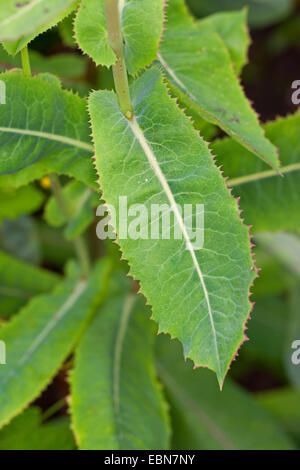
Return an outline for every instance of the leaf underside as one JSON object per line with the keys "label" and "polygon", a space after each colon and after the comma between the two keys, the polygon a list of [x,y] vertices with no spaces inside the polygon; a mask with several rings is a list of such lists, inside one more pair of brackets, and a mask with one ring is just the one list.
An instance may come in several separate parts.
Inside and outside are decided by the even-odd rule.
{"label": "leaf underside", "polygon": [[115,95],[111,92],[103,91],[92,93],[89,103],[96,154],[96,166],[99,173],[104,202],[114,205],[119,220],[118,196],[128,196],[128,207],[136,203],[143,203],[151,215],[151,204],[167,204],[167,208],[187,204],[204,204],[205,219],[204,230],[204,248],[195,252],[191,247],[191,241],[182,220],[176,214],[174,220],[180,227],[182,239],[161,239],[151,239],[151,217],[141,223],[148,232],[149,239],[119,239],[118,242],[131,267],[130,274],[140,281],[142,291],[153,308],[153,319],[159,323],[159,330],[179,338],[183,344],[185,356],[191,357],[197,366],[207,366],[216,372],[220,383],[222,383],[234,354],[244,338],[244,326],[249,314],[249,287],[255,275],[251,254],[248,229],[241,222],[236,201],[232,198],[218,169],[215,165],[206,144],[199,136],[189,121],[170,98],[157,69],[151,69],[135,82],[131,89],[135,118],[129,122],[119,111]]}

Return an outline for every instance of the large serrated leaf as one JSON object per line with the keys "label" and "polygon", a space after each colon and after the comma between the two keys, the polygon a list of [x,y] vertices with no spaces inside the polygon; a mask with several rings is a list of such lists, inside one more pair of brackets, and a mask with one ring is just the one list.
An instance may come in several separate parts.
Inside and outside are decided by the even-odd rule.
{"label": "large serrated leaf", "polygon": [[[120,0],[119,5],[122,33],[124,38],[125,54],[126,63],[129,73],[134,74],[141,68],[151,63],[155,58],[163,29],[163,14],[164,0]],[[81,49],[91,57],[97,65],[112,66],[116,61],[116,57],[108,42],[108,36],[106,22],[104,0],[82,0],[75,22],[75,31],[76,39]]]}
{"label": "large serrated leaf", "polygon": [[105,304],[88,328],[77,350],[75,368],[71,376],[72,396],[72,416],[73,426],[80,449],[104,450],[111,449],[127,450],[132,449],[165,449],[169,447],[169,434],[167,414],[163,397],[155,376],[153,352],[154,338],[154,324],[149,321],[142,299],[133,294],[126,296],[120,295]]}
{"label": "large serrated leaf", "polygon": [[91,316],[105,295],[109,265],[105,259],[96,266],[89,280],[79,279],[75,277],[66,280],[56,287],[53,293],[43,295],[35,298],[17,315],[6,325],[0,329],[0,339],[6,344],[6,365],[0,367],[0,426],[4,425],[26,407],[44,389],[68,355],[78,340]]}
{"label": "large serrated leaf", "polygon": [[157,366],[159,375],[165,386],[171,406],[171,415],[173,430],[173,448],[177,449],[236,450],[260,450],[296,449],[295,445],[276,420],[268,413],[249,395],[239,387],[228,380],[222,392],[218,390],[211,373],[204,370],[193,370],[192,363],[183,361],[180,345],[174,341],[170,342],[167,338],[159,337],[157,346],[158,352]]}
{"label": "large serrated leaf", "polygon": [[158,58],[169,80],[172,91],[185,103],[206,120],[218,126],[253,153],[265,161],[272,167],[279,170],[279,163],[277,150],[265,136],[257,117],[249,102],[245,96],[234,71],[229,53],[223,41],[217,33],[208,31],[200,32],[194,24],[184,29],[180,27],[167,30],[164,35]]}
{"label": "large serrated leaf", "polygon": [[223,139],[212,144],[213,151],[217,156],[218,161],[222,166],[225,175],[230,178],[229,183],[233,188],[234,194],[241,197],[240,202],[246,222],[252,225],[255,231],[265,230],[272,231],[285,230],[300,231],[300,196],[299,192],[300,176],[300,143],[299,139],[300,117],[300,112],[297,113],[286,118],[281,118],[274,122],[268,123],[265,127],[267,137],[279,148],[281,159],[283,177],[278,176],[276,172],[269,170],[265,163],[257,159],[253,158],[251,154],[238,145],[231,139]]}
{"label": "large serrated leaf", "polygon": [[[219,171],[215,165],[205,142],[201,139],[189,120],[177,107],[175,101],[170,99],[158,70],[151,69],[135,82],[131,89],[135,117],[130,122],[120,113],[114,93],[105,91],[92,93],[89,103],[96,154],[96,166],[100,175],[100,183],[103,190],[103,199],[114,206],[119,221],[119,196],[127,196],[128,207],[136,203],[143,203],[150,215],[152,204],[165,204],[174,216],[174,222],[180,230],[181,238],[162,239],[161,226],[158,239],[151,239],[151,220],[141,220],[141,231],[146,230],[149,238],[134,240],[127,238],[118,241],[126,258],[131,266],[131,274],[141,282],[141,288],[153,308],[153,317],[159,324],[159,329],[179,338],[184,346],[185,355],[193,359],[196,365],[207,366],[216,372],[221,384],[231,361],[244,336],[243,330],[250,311],[249,288],[255,274],[250,252],[250,244],[248,231],[239,218],[237,203],[231,196]],[[183,208],[184,204],[192,204],[195,216],[196,204],[204,204],[205,219],[204,232],[204,248],[196,251],[176,204]]]}
{"label": "large serrated leaf", "polygon": [[17,2],[14,0],[1,0],[0,17],[0,42],[6,41],[5,46],[6,50],[11,54],[15,55],[17,53],[38,35],[55,25],[74,10],[78,4],[78,0],[50,0],[34,0]]}
{"label": "large serrated leaf", "polygon": [[[75,167],[78,174],[82,173],[82,177],[89,175],[89,166],[82,161],[90,156],[93,150],[89,140],[89,129],[86,108],[86,101],[74,95],[70,92],[63,90],[55,83],[49,83],[37,77],[33,78],[26,78],[22,75],[10,73],[0,74],[0,80],[6,84],[6,104],[1,105],[0,124],[0,175],[14,173],[21,169],[29,166],[44,158],[56,160],[55,166],[67,173],[70,166]],[[28,169],[29,175],[32,169]]]}
{"label": "large serrated leaf", "polygon": [[32,266],[26,263],[0,251],[0,299],[1,305],[0,316],[6,316],[10,315],[16,311],[32,297],[39,294],[52,290],[61,278],[58,275],[46,270]]}

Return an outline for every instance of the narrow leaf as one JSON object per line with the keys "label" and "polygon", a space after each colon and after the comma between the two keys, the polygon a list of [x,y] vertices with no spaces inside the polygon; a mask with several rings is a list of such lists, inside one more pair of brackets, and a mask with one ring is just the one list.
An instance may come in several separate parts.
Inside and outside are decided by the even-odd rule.
{"label": "narrow leaf", "polygon": [[[94,208],[99,204],[99,199],[96,193],[85,185],[77,181],[72,181],[63,188],[63,196],[68,205],[70,214],[72,220],[69,222],[65,231],[66,238],[73,239],[82,233],[83,233],[93,220],[95,216]],[[49,224],[58,227],[63,225],[67,222],[64,217],[53,195],[48,201],[45,210],[45,218]]]}
{"label": "narrow leaf", "polygon": [[55,25],[74,10],[78,4],[78,0],[53,0],[50,2],[47,0],[33,0],[21,2],[17,2],[14,0],[5,0],[5,5],[1,5],[0,16],[0,41],[10,41],[5,43],[5,47],[9,53],[14,55],[27,45],[32,40],[37,36]]}
{"label": "narrow leaf", "polygon": [[70,427],[70,420],[66,417],[60,417],[45,423],[42,422],[42,413],[38,407],[32,406],[26,410],[0,431],[0,450],[71,450],[75,449],[75,442]]}
{"label": "narrow leaf", "polygon": [[[218,169],[215,165],[205,142],[201,139],[189,120],[169,97],[158,70],[151,69],[135,82],[131,89],[135,117],[130,122],[120,113],[114,92],[101,91],[91,94],[89,105],[96,151],[96,163],[105,202],[113,205],[120,221],[119,196],[126,196],[128,206],[142,202],[147,213],[140,221],[142,234],[137,241],[125,234],[118,241],[131,267],[130,274],[140,281],[142,291],[153,308],[153,317],[159,324],[159,329],[179,338],[183,342],[185,355],[193,359],[196,365],[207,366],[216,372],[221,384],[231,361],[244,336],[243,329],[250,311],[249,288],[256,274],[251,257],[248,229],[241,222],[236,201],[232,198]],[[192,238],[176,204],[183,208],[185,204],[191,204],[195,214],[196,204],[204,204],[205,219],[204,230],[204,249],[194,249]],[[158,237],[151,238],[151,204],[165,205],[180,233],[180,237],[162,237],[161,226]],[[156,217],[161,220],[163,211]]]}
{"label": "narrow leaf", "polygon": [[135,449],[168,449],[169,430],[165,406],[160,387],[157,382],[153,363],[154,325],[149,322],[142,300],[133,294],[126,297],[120,296],[108,301],[90,325],[77,351],[75,368],[71,377],[72,393],[72,419],[76,437],[81,449],[118,449],[122,450]]}
{"label": "narrow leaf", "polygon": [[169,80],[172,91],[185,103],[198,113],[201,117],[218,126],[253,153],[265,161],[273,168],[278,170],[279,162],[276,149],[266,138],[255,113],[243,92],[234,71],[229,53],[224,43],[218,34],[209,31],[201,32],[193,25],[187,29],[173,28],[165,32],[158,57],[161,64]]}
{"label": "narrow leaf", "polygon": [[0,297],[1,307],[0,316],[8,316],[15,312],[34,296],[52,290],[60,279],[60,276],[44,269],[39,268],[32,266],[2,252],[0,252]]}
{"label": "narrow leaf", "polygon": [[[155,58],[163,29],[163,16],[164,0],[121,0],[119,3],[119,8],[122,32],[124,39],[126,64],[130,73],[135,74],[141,68],[151,63]],[[76,39],[81,49],[93,59],[97,65],[104,65],[108,67],[112,65],[116,62],[116,57],[108,42],[108,38],[105,13],[104,0],[82,0],[75,22],[75,31]]]}
{"label": "narrow leaf", "polygon": [[103,299],[107,287],[108,263],[104,261],[98,264],[89,280],[80,279],[72,277],[63,282],[50,294],[46,294],[35,298],[17,315],[6,325],[0,329],[0,339],[6,344],[6,365],[0,367],[0,426],[7,423],[37,397],[50,381],[73,348],[78,340],[95,309]]}

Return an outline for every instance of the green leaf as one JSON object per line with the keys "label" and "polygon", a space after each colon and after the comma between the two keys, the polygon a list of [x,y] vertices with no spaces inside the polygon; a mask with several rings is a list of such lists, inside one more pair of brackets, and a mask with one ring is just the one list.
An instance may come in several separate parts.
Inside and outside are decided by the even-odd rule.
{"label": "green leaf", "polygon": [[166,408],[160,387],[157,382],[153,362],[154,324],[149,321],[142,299],[130,293],[127,297],[123,295],[110,300],[104,305],[87,330],[77,350],[75,368],[71,376],[72,394],[71,410],[76,439],[81,449],[113,449],[117,450],[140,449],[168,449],[169,432]]}
{"label": "green leaf", "polygon": [[282,313],[288,311],[287,301],[279,297],[271,297],[256,302],[247,331],[247,336],[249,340],[244,346],[240,354],[250,362],[264,366],[271,371],[275,377],[284,378],[284,357],[286,349],[287,329],[289,320],[288,315]]}
{"label": "green leaf", "polygon": [[98,264],[89,280],[79,279],[74,275],[57,286],[53,293],[45,294],[35,298],[17,315],[6,325],[0,329],[0,338],[6,345],[6,365],[0,367],[0,426],[7,423],[37,397],[50,381],[74,347],[95,310],[105,295],[109,265],[105,260]]}
{"label": "green leaf", "polygon": [[70,450],[75,449],[75,442],[70,427],[70,420],[66,417],[57,418],[46,423],[42,423],[42,414],[39,407],[31,406],[0,431],[0,450]]}
{"label": "green leaf", "polygon": [[[130,274],[140,281],[142,291],[153,308],[153,317],[159,324],[159,329],[179,338],[183,342],[185,355],[193,359],[196,365],[206,366],[215,371],[221,385],[232,358],[244,337],[243,330],[250,308],[248,297],[250,285],[256,275],[251,257],[248,229],[241,223],[236,201],[232,198],[218,169],[215,165],[206,144],[194,129],[190,121],[178,108],[168,94],[158,70],[151,69],[135,82],[131,89],[135,117],[130,122],[120,112],[114,92],[105,91],[93,92],[89,102],[96,153],[96,166],[100,175],[100,182],[105,202],[113,205],[119,221],[119,196],[126,196],[128,207],[141,202],[150,216],[152,204],[167,204],[156,219],[161,220],[162,212],[174,215],[174,224],[179,231],[179,239],[171,235],[171,239],[163,239],[160,226],[158,237],[151,238],[151,221],[147,215],[140,222],[140,237],[137,241],[123,235],[118,242],[131,267]],[[205,204],[204,249],[194,249],[191,235],[176,204],[183,208],[185,204],[191,204],[195,213],[203,210],[195,204]]]}
{"label": "green leaf", "polygon": [[167,396],[171,406],[171,413],[173,432],[173,449],[207,449],[262,450],[295,449],[294,443],[281,428],[275,419],[262,408],[254,399],[235,384],[227,380],[223,391],[219,392],[211,372],[204,370],[193,370],[191,362],[184,362],[179,344],[174,341],[170,342],[168,338],[158,337],[158,373],[166,388]]}
{"label": "green leaf", "polygon": [[[65,200],[68,205],[72,219],[68,224],[65,233],[67,239],[73,239],[84,232],[86,229],[92,222],[95,217],[95,213],[94,209],[99,203],[99,196],[93,191],[85,185],[76,181],[72,181],[63,188],[63,195]],[[55,198],[53,196],[49,199],[45,209],[45,218],[49,224],[59,228],[67,222]]]}
{"label": "green leaf", "polygon": [[[286,344],[286,348],[284,360],[286,372],[291,384],[298,390],[300,391],[300,317],[299,313],[300,309],[300,288],[299,283],[292,293],[290,301],[290,321],[288,325],[287,339]],[[299,262],[299,255],[298,260]]]}
{"label": "green leaf", "polygon": [[55,25],[74,10],[78,4],[78,0],[52,0],[49,4],[49,0],[34,0],[17,2],[14,0],[6,0],[0,11],[0,42],[6,41],[5,48],[10,54],[15,55],[31,41],[37,36]]}
{"label": "green leaf", "polygon": [[212,144],[213,153],[217,155],[218,163],[222,165],[225,175],[230,178],[229,184],[233,189],[234,194],[241,197],[240,203],[246,222],[253,225],[255,231],[273,231],[284,230],[299,231],[300,209],[300,198],[298,188],[300,184],[300,143],[299,139],[300,111],[286,118],[281,118],[274,122],[268,123],[265,127],[267,136],[279,149],[282,165],[281,171],[285,177],[278,176],[276,172],[269,170],[267,165],[257,159],[253,158],[251,154],[239,146],[231,139],[223,139]]}
{"label": "green leaf", "polygon": [[234,10],[239,9],[244,6],[249,6],[249,17],[250,25],[256,27],[264,27],[277,22],[283,19],[291,13],[293,6],[293,0],[210,0],[208,3],[207,0],[188,0],[191,9],[196,15],[205,16],[217,11]]}
{"label": "green leaf", "polygon": [[181,25],[183,30],[194,25],[199,32],[206,33],[216,32],[222,38],[229,52],[237,74],[239,74],[242,68],[247,62],[247,53],[250,42],[247,26],[247,9],[243,9],[239,11],[223,12],[214,14],[200,20],[195,21],[190,14],[185,4],[185,0],[169,0],[166,12],[167,14],[167,30]]}
{"label": "green leaf", "polygon": [[195,111],[204,119],[218,126],[249,150],[257,156],[266,161],[272,168],[279,169],[277,150],[266,138],[255,113],[244,94],[242,89],[234,72],[229,53],[224,43],[218,34],[209,31],[201,32],[193,25],[184,29],[180,27],[167,30],[164,35],[158,58],[168,78],[171,89],[180,99],[184,103]]}
{"label": "green leaf", "polygon": [[15,312],[22,306],[33,296],[52,290],[61,278],[58,275],[46,270],[32,266],[2,252],[0,252],[0,297],[1,307],[0,316],[8,316]]}
{"label": "green leaf", "polygon": [[228,49],[237,74],[239,75],[243,67],[248,61],[247,53],[250,43],[250,39],[247,28],[247,9],[242,9],[244,10],[237,11],[217,13],[200,20],[196,24],[198,30],[203,33],[210,32],[215,32],[219,34]]}
{"label": "green leaf", "polygon": [[[163,16],[164,0],[125,0],[121,0],[119,4],[121,23],[121,27],[125,45],[125,55],[126,63],[129,73],[134,74],[140,69],[151,63],[155,58],[163,29]],[[112,65],[116,62],[116,57],[108,42],[108,38],[104,4],[104,0],[82,0],[75,22],[75,35],[79,47],[95,61],[96,65],[104,65],[108,67]]]}
{"label": "green leaf", "polygon": [[14,219],[23,214],[29,214],[34,212],[39,209],[44,201],[45,197],[42,191],[32,185],[28,186],[24,186],[16,189],[14,188],[0,188],[0,224],[4,218]]}
{"label": "green leaf", "polygon": [[300,409],[299,405],[300,399],[300,392],[287,388],[280,388],[280,389],[262,393],[258,397],[259,402],[276,418],[295,440],[300,446]]}
{"label": "green leaf", "polygon": [[36,224],[36,220],[32,217],[24,215],[19,217],[15,220],[5,219],[0,227],[0,249],[14,256],[31,264],[41,264],[41,249],[39,236]]}
{"label": "green leaf", "polygon": [[[82,77],[85,73],[87,62],[86,58],[76,54],[64,53],[57,54],[50,56],[45,56],[34,50],[29,50],[29,56],[32,73],[38,73],[45,72],[55,74],[64,80],[77,79]],[[0,45],[0,68],[4,70],[14,67],[21,67],[21,56],[11,57]]]}
{"label": "green leaf", "polygon": [[[0,175],[14,173],[33,164],[42,159],[47,159],[45,165],[54,160],[54,167],[67,174],[76,173],[80,179],[90,178],[91,170],[85,160],[92,154],[93,150],[89,140],[89,129],[86,108],[86,101],[74,95],[70,92],[63,90],[55,83],[49,83],[37,77],[33,78],[26,78],[22,75],[10,73],[0,74],[0,79],[6,84],[6,105],[1,105],[0,124]],[[42,173],[35,168],[29,169],[26,174],[33,172],[33,179]],[[18,175],[19,182],[21,178],[23,183],[29,178],[23,178]]]}

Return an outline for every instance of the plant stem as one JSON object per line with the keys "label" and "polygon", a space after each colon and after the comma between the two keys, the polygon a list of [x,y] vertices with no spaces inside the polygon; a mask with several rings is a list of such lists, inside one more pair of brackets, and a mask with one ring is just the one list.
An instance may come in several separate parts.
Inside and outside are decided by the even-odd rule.
{"label": "plant stem", "polygon": [[[58,178],[54,173],[49,176],[51,183],[52,191],[59,207],[66,221],[71,221],[72,217],[70,213],[68,205],[64,197],[60,183]],[[73,242],[77,256],[80,262],[84,275],[88,278],[90,271],[90,261],[89,256],[88,249],[85,242],[83,238],[79,236],[73,240]]]}
{"label": "plant stem", "polygon": [[21,55],[23,71],[25,76],[27,77],[31,77],[31,69],[29,57],[27,45],[21,51]]}
{"label": "plant stem", "polygon": [[118,5],[118,0],[105,0],[105,10],[108,32],[108,41],[117,58],[115,65],[113,65],[113,72],[115,87],[118,99],[119,105],[121,111],[127,119],[131,119],[133,116],[133,109],[131,101],[126,67],[124,55],[124,47],[121,30],[120,19],[120,15]]}

